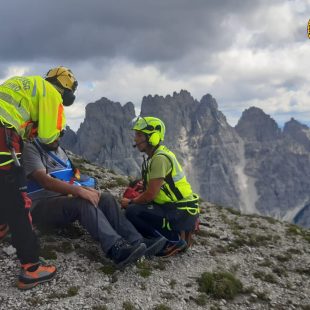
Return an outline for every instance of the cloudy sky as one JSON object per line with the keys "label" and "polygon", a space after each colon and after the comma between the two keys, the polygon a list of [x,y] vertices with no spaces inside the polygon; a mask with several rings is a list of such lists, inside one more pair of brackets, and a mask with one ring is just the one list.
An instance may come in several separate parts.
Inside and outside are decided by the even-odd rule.
{"label": "cloudy sky", "polygon": [[61,65],[70,67],[79,81],[76,104],[66,110],[70,127],[76,130],[84,119],[85,105],[104,97],[122,104],[132,100],[138,111],[144,95],[166,95],[182,89],[188,90],[196,100],[200,100],[203,95],[209,93],[216,98],[220,110],[226,115],[230,125],[235,125],[243,110],[251,106],[259,107],[272,116],[281,126],[292,117],[310,126],[310,41],[307,36],[307,24],[310,17],[310,0],[134,0],[2,0],[0,14],[1,35],[0,54],[0,82],[13,75],[44,75],[50,67]]}

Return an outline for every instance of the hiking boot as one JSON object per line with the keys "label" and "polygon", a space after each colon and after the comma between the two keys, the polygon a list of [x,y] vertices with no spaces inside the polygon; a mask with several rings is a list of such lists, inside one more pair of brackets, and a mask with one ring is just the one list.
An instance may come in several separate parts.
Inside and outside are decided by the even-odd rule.
{"label": "hiking boot", "polygon": [[142,241],[146,246],[147,248],[144,255],[148,257],[150,257],[156,255],[162,251],[166,244],[168,240],[163,236],[156,238],[150,238],[152,239],[147,238],[143,238],[143,241]]}
{"label": "hiking boot", "polygon": [[9,231],[9,226],[7,224],[3,224],[1,225],[0,226],[0,242],[6,237]]}
{"label": "hiking boot", "polygon": [[37,284],[52,280],[56,273],[56,267],[51,265],[46,265],[45,263],[39,262],[32,264],[34,263],[23,264],[21,267],[21,272],[19,276],[17,285],[19,289],[25,290],[28,289],[35,287]]}
{"label": "hiking boot", "polygon": [[187,248],[187,242],[184,240],[181,239],[177,241],[169,241],[167,242],[165,247],[157,254],[157,256],[164,257],[168,257],[174,255],[175,255],[186,250]]}
{"label": "hiking boot", "polygon": [[108,257],[113,260],[114,263],[119,267],[121,267],[134,262],[138,260],[139,258],[143,256],[146,250],[146,246],[144,243],[140,243],[135,245],[130,245],[126,240],[122,239],[115,243],[109,251],[108,253]]}

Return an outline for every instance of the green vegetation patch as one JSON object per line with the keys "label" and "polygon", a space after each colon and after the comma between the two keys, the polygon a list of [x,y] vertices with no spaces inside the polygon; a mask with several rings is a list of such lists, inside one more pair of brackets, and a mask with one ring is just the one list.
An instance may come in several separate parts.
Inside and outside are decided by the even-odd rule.
{"label": "green vegetation patch", "polygon": [[234,275],[229,272],[223,271],[215,272],[212,273],[208,272],[204,272],[201,276],[197,281],[199,285],[199,291],[210,295],[214,298],[219,299],[223,298],[226,299],[232,299],[238,294],[242,292],[242,288],[243,286],[240,280],[235,277]]}
{"label": "green vegetation patch", "polygon": [[297,225],[291,224],[288,226],[287,233],[289,235],[291,235],[300,236],[306,240],[306,241],[310,242],[310,230],[304,229]]}
{"label": "green vegetation patch", "polygon": [[277,280],[275,276],[271,273],[265,273],[261,271],[257,271],[253,273],[253,276],[256,278],[258,278],[262,280],[263,281],[270,283],[277,283]]}
{"label": "green vegetation patch", "polygon": [[174,289],[177,283],[178,282],[174,279],[171,279],[169,285],[171,288],[172,289]]}
{"label": "green vegetation patch", "polygon": [[40,250],[39,255],[45,259],[49,260],[52,259],[57,259],[57,254],[55,250],[55,247],[51,245],[46,245],[40,248]]}
{"label": "green vegetation patch", "polygon": [[105,305],[96,305],[92,307],[92,310],[108,310],[107,306]]}
{"label": "green vegetation patch", "polygon": [[225,209],[230,212],[232,214],[240,216],[241,214],[241,212],[239,210],[229,207]]}
{"label": "green vegetation patch", "polygon": [[125,301],[124,303],[123,301],[123,309],[128,310],[134,310],[136,309],[134,305],[129,301]]}
{"label": "green vegetation patch", "polygon": [[158,304],[160,305],[156,305],[154,308],[154,310],[172,310],[170,307],[164,304]]}
{"label": "green vegetation patch", "polygon": [[145,278],[149,277],[152,273],[152,267],[150,262],[145,260],[144,260],[136,263],[136,267],[137,265],[139,275]]}
{"label": "green vegetation patch", "polygon": [[99,271],[107,275],[113,275],[117,270],[116,266],[112,264],[106,264],[99,268]]}
{"label": "green vegetation patch", "polygon": [[237,236],[228,246],[230,250],[231,250],[239,248],[243,246],[247,246],[256,247],[265,246],[271,242],[276,242],[279,238],[279,236],[275,235],[269,235],[245,234],[237,234]]}
{"label": "green vegetation patch", "polygon": [[285,262],[289,261],[292,257],[292,255],[288,253],[284,254],[282,254],[274,255],[272,256],[274,257],[280,262]]}
{"label": "green vegetation patch", "polygon": [[47,296],[47,298],[52,299],[59,299],[63,298],[72,297],[78,294],[79,288],[78,286],[71,286],[73,287],[69,287],[66,293],[53,292]]}
{"label": "green vegetation patch", "polygon": [[300,268],[295,269],[295,273],[296,271],[297,273],[306,275],[310,277],[310,268],[305,267],[305,268],[300,267]]}
{"label": "green vegetation patch", "polygon": [[207,303],[207,295],[205,293],[201,293],[203,294],[199,294],[196,298],[193,298],[194,302],[198,305],[201,306],[205,306]]}

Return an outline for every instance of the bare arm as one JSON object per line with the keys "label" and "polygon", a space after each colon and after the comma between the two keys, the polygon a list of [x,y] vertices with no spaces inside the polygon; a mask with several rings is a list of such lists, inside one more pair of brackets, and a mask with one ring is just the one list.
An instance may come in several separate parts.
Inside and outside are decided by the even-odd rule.
{"label": "bare arm", "polygon": [[79,186],[76,186],[52,177],[45,172],[47,171],[43,170],[37,170],[31,173],[30,177],[40,184],[44,189],[66,195],[71,195],[82,198],[88,201],[95,206],[98,206],[100,196],[99,192],[93,189],[90,189]]}
{"label": "bare arm", "polygon": [[[158,194],[162,185],[163,185],[164,179],[162,178],[158,178],[160,179],[151,179],[145,192],[144,192],[139,196],[130,201],[132,201],[132,203],[141,204],[147,203],[153,201]],[[127,207],[130,200],[131,199],[123,198],[122,198],[121,202],[121,206],[124,208],[126,208]]]}

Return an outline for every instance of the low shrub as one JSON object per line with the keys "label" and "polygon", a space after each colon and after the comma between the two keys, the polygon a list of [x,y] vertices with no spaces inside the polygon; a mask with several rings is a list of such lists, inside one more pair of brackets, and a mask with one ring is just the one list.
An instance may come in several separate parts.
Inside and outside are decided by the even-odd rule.
{"label": "low shrub", "polygon": [[212,273],[208,272],[204,272],[198,280],[199,287],[199,291],[210,295],[214,298],[219,299],[223,298],[226,299],[233,299],[237,294],[241,293],[243,285],[240,280],[236,278],[233,274],[225,271],[221,271]]}

